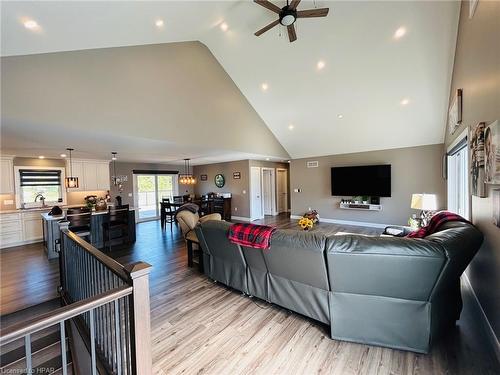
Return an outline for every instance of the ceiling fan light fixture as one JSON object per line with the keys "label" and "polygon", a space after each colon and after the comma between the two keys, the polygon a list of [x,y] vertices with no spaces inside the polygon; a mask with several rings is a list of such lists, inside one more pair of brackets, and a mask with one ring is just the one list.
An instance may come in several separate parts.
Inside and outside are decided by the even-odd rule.
{"label": "ceiling fan light fixture", "polygon": [[284,26],[289,26],[293,24],[296,20],[296,14],[295,16],[294,12],[284,12],[280,19],[280,23]]}

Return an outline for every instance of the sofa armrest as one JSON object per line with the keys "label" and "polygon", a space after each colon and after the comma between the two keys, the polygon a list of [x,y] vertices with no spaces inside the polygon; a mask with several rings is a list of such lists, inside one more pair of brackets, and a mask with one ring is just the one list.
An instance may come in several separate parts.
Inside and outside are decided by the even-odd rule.
{"label": "sofa armrest", "polygon": [[220,214],[218,213],[214,213],[210,214],[200,217],[199,222],[202,223],[211,220],[221,220],[222,218]]}

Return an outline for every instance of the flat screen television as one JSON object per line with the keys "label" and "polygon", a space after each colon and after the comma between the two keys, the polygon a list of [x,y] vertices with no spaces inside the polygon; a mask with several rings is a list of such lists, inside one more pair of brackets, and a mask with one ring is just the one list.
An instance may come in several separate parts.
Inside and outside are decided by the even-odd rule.
{"label": "flat screen television", "polygon": [[370,166],[331,167],[331,184],[332,196],[360,196],[387,197],[391,197],[391,165],[372,165]]}

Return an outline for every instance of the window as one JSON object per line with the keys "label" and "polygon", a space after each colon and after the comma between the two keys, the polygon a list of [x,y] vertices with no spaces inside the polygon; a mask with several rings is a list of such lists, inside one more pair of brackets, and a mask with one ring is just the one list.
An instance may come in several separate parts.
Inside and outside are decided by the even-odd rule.
{"label": "window", "polygon": [[448,196],[448,210],[458,214],[465,218],[469,219],[469,200],[468,177],[468,161],[467,142],[466,137],[448,152],[447,159],[448,180],[447,184]]}
{"label": "window", "polygon": [[[16,196],[18,207],[23,207],[38,206],[41,200],[39,195],[44,196],[46,205],[53,205],[59,203],[63,203],[64,199],[63,181],[63,172],[62,168],[50,169],[51,168],[16,167],[16,182],[18,194]],[[34,202],[36,198],[37,203]]]}

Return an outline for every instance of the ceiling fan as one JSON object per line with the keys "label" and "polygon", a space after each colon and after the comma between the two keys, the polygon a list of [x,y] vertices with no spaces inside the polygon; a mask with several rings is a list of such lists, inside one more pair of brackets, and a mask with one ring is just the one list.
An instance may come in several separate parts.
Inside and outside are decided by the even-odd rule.
{"label": "ceiling fan", "polygon": [[301,0],[293,0],[289,3],[287,0],[287,5],[281,8],[266,0],[254,0],[254,2],[278,14],[279,18],[256,32],[254,35],[259,36],[279,24],[287,27],[288,34],[290,42],[294,42],[297,38],[294,24],[297,18],[327,17],[330,8],[325,8],[302,10],[298,10],[296,9]]}

